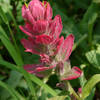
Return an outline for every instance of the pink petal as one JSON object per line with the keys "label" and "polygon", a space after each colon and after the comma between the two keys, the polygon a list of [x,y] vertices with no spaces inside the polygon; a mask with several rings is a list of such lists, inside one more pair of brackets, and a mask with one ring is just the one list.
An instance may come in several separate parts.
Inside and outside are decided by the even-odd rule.
{"label": "pink petal", "polygon": [[42,72],[43,72],[43,71],[51,69],[55,67],[57,65],[49,66],[51,67],[46,67],[41,64],[32,64],[30,65],[29,63],[28,65],[24,65],[24,69],[28,72],[32,74],[34,74],[40,77],[43,77],[44,76],[43,73],[39,73]]}
{"label": "pink petal", "polygon": [[61,79],[64,80],[72,80],[77,78],[81,76],[82,75],[82,71],[77,67],[73,67],[71,71],[73,73],[67,76],[68,77]]}
{"label": "pink petal", "polygon": [[40,58],[41,63],[46,63],[47,65],[50,61],[50,57],[49,56],[45,54],[42,54],[40,55],[41,59]]}
{"label": "pink petal", "polygon": [[60,48],[64,40],[64,39],[63,35],[59,40],[57,44],[57,48],[55,54],[57,54],[60,50]]}
{"label": "pink petal", "polygon": [[53,13],[52,14],[52,9],[49,3],[45,1],[44,4],[46,6],[45,9],[46,7],[45,15],[45,19],[49,20],[52,19]]}
{"label": "pink petal", "polygon": [[35,21],[33,17],[32,18],[32,14],[29,9],[28,7],[27,9],[25,5],[24,4],[22,7],[22,14],[23,18],[33,24],[35,23]]}
{"label": "pink petal", "polygon": [[49,46],[50,56],[54,56],[54,55],[58,54],[59,50],[60,51],[62,43],[64,40],[63,36],[60,38],[58,38],[53,41]]}
{"label": "pink petal", "polygon": [[49,36],[44,34],[45,35],[42,35],[36,36],[36,43],[47,45],[51,43],[53,39]]}
{"label": "pink petal", "polygon": [[72,71],[80,76],[82,73],[82,72],[78,67],[74,66],[72,69]]}
{"label": "pink petal", "polygon": [[22,8],[22,14],[23,18],[27,18],[26,13],[26,9],[27,9],[25,5],[23,5]]}
{"label": "pink petal", "polygon": [[35,70],[38,72],[45,71],[45,70],[54,69],[52,68],[56,67],[56,65],[53,65],[49,67],[39,67]]}
{"label": "pink petal", "polygon": [[33,29],[33,33],[34,33],[38,34],[36,35],[44,33],[47,31],[48,25],[49,24],[48,21],[42,20],[38,20],[34,25]]}
{"label": "pink petal", "polygon": [[25,26],[19,26],[20,29],[27,35],[31,37],[33,37],[33,26],[27,22],[26,22]]}
{"label": "pink petal", "polygon": [[54,39],[59,37],[60,34],[62,30],[63,25],[62,27],[62,23],[61,18],[58,14],[57,17],[56,15],[54,19],[51,23],[50,28],[50,36],[51,34],[54,38]]}
{"label": "pink petal", "polygon": [[82,93],[82,88],[78,88],[78,93],[82,94],[80,93]]}
{"label": "pink petal", "polygon": [[29,52],[36,54],[39,54],[39,52],[34,49],[35,44],[34,43],[34,42],[29,40],[23,39],[22,38],[21,42],[24,47],[26,50],[24,51]]}
{"label": "pink petal", "polygon": [[38,68],[39,67],[40,68],[44,66],[40,64],[26,64],[28,65],[24,65],[24,69],[28,72],[30,73],[34,73],[37,67]]}
{"label": "pink petal", "polygon": [[44,19],[45,8],[43,7],[42,3],[38,0],[32,0],[29,4],[29,8],[32,14],[32,15],[35,20]]}
{"label": "pink petal", "polygon": [[26,65],[24,65],[24,69],[28,72],[32,74],[34,74],[39,77],[43,77],[45,76],[41,74],[36,72],[35,70],[37,69],[35,68],[42,67],[44,66],[40,64],[30,64],[32,65],[28,64]]}
{"label": "pink petal", "polygon": [[[29,37],[28,36],[29,41],[33,44],[33,49],[34,53],[40,55],[41,54],[45,54],[47,52],[47,48],[45,47],[43,43],[46,41],[41,42],[43,41],[41,39],[40,41],[37,37],[39,36],[33,38]],[[40,35],[40,37],[41,37],[41,36]],[[38,42],[38,40],[39,40],[39,41]]]}
{"label": "pink petal", "polygon": [[62,52],[65,56],[64,61],[68,60],[69,56],[71,55],[72,49],[74,42],[74,36],[72,34],[68,36],[65,40],[62,48]]}
{"label": "pink petal", "polygon": [[26,50],[24,51],[33,53],[33,49],[32,51],[33,47],[33,45],[29,40],[23,39],[22,38],[21,42]]}

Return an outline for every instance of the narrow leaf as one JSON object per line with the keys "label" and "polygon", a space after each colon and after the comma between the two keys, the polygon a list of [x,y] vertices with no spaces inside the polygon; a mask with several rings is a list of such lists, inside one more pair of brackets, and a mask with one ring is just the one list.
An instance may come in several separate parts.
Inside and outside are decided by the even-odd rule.
{"label": "narrow leaf", "polygon": [[54,97],[47,100],[66,100],[64,99],[68,96],[58,96]]}
{"label": "narrow leaf", "polygon": [[0,86],[1,86],[7,90],[11,95],[14,99],[15,100],[20,100],[18,99],[22,100],[25,100],[17,91],[8,85],[1,81],[0,82]]}
{"label": "narrow leaf", "polygon": [[89,96],[90,93],[95,85],[99,82],[100,82],[100,74],[95,74],[97,75],[92,76],[92,78],[87,82],[82,91],[82,100],[83,100],[88,96]]}
{"label": "narrow leaf", "polygon": [[0,25],[0,38],[4,45],[5,46],[12,57],[17,65],[20,66],[24,65],[23,64],[23,62],[21,58],[15,49],[15,48],[12,44],[4,31]]}
{"label": "narrow leaf", "polygon": [[[26,72],[29,76],[30,77],[26,77],[30,79],[37,84],[45,89],[46,91],[54,96],[58,95],[57,94],[54,90],[44,83],[38,78],[37,77]],[[25,74],[24,71],[26,70],[22,69],[24,68],[18,67],[15,65],[3,60],[0,60],[0,64],[10,69],[12,69],[22,73],[24,75]]]}

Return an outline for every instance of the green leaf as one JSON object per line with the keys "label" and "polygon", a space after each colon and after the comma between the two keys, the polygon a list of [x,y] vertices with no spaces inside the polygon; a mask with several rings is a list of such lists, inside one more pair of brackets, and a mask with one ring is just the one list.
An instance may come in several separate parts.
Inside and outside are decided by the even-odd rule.
{"label": "green leaf", "polygon": [[[0,25],[0,38],[4,45],[7,49],[10,54],[11,55],[15,62],[18,66],[22,66],[23,64],[23,63],[22,59],[18,53],[15,49],[15,48],[12,44],[4,31]],[[3,31],[2,32],[2,30],[3,30]]]}
{"label": "green leaf", "polygon": [[[10,22],[8,20],[6,15],[0,6],[0,13],[1,11],[0,15],[4,22],[8,27],[11,38],[15,46],[15,48],[19,55],[20,55],[19,49],[17,45],[16,40],[14,36],[14,34],[10,26]],[[16,22],[13,16],[13,15],[9,9],[8,10],[9,14],[11,17],[13,21],[15,26],[16,26],[17,31],[19,32],[19,30]]]}
{"label": "green leaf", "polygon": [[86,84],[83,88],[82,92],[82,96],[81,100],[83,100],[88,96],[89,96],[90,93],[95,85],[99,82],[100,82],[100,74],[97,74],[91,77],[91,78]]}
{"label": "green leaf", "polygon": [[[18,85],[22,76],[22,74],[16,71],[12,71],[14,70],[12,66],[12,68],[13,69],[10,73],[10,77],[9,75],[8,81],[7,79],[6,82],[7,84],[12,86],[14,88]],[[10,98],[10,95],[7,90],[6,90],[2,88],[0,88],[0,95],[2,100],[6,100],[9,96]],[[4,60],[3,59],[0,55],[0,60]]]}
{"label": "green leaf", "polygon": [[[46,91],[54,96],[58,95],[57,94],[54,90],[40,80],[40,79],[33,75],[26,72],[28,75],[27,79],[28,77],[30,79],[37,84],[45,89]],[[23,68],[19,67],[18,67],[15,65],[3,60],[0,60],[0,64],[6,67],[17,71],[22,73],[24,75],[25,74],[25,70]]]}
{"label": "green leaf", "polygon": [[47,100],[66,100],[64,99],[68,96],[58,96],[54,97]]}
{"label": "green leaf", "polygon": [[[35,96],[35,90],[33,86],[28,73],[21,67],[19,67],[15,65],[9,63],[3,60],[0,60],[0,64],[6,66],[8,68],[21,72],[24,76],[31,91],[31,94]],[[15,78],[14,79],[15,81]],[[35,98],[35,97],[34,96],[34,98]]]}
{"label": "green leaf", "polygon": [[100,70],[100,62],[99,57],[100,59],[100,53],[96,50],[92,50],[86,53],[86,57],[91,64],[95,67]]}
{"label": "green leaf", "polygon": [[[6,83],[11,86],[13,87],[11,88],[15,88],[19,83],[22,77],[22,74],[16,71],[12,71],[11,70],[10,75],[8,79],[7,81],[6,79]],[[5,100],[11,96],[7,93],[9,92],[2,88],[0,89],[1,91],[0,90],[1,99],[4,100]]]}
{"label": "green leaf", "polygon": [[[88,8],[88,9],[84,15],[82,21],[80,21],[84,23],[84,22],[88,23],[90,21],[94,20],[93,19],[93,16],[98,13],[99,9],[97,8],[100,6],[94,3],[92,3]],[[91,19],[92,19],[92,20],[91,20]]]}
{"label": "green leaf", "polygon": [[100,3],[100,0],[93,0],[94,3]]}
{"label": "green leaf", "polygon": [[94,94],[95,96],[95,90],[97,89],[93,88],[90,94],[85,100],[93,100]]}
{"label": "green leaf", "polygon": [[42,86],[45,90],[51,94],[51,95],[56,96],[57,94],[54,90],[44,83],[38,78],[35,76],[31,74],[30,75],[31,80],[40,86]]}
{"label": "green leaf", "polygon": [[[3,10],[5,12],[9,11],[7,10],[10,9],[12,8],[10,4],[10,0],[0,0],[0,6]],[[1,13],[1,12],[0,11],[0,13]]]}
{"label": "green leaf", "polygon": [[0,82],[0,86],[1,86],[7,90],[11,95],[14,99],[15,100],[25,100],[25,98],[24,98],[14,89],[8,85],[1,81]]}
{"label": "green leaf", "polygon": [[[3,33],[0,33],[0,38],[3,43],[12,57],[17,65],[21,67],[23,66],[23,62],[20,56],[16,50],[15,49],[15,48],[7,37],[8,36],[4,35],[6,33],[1,34]],[[34,99],[35,97],[35,90],[29,77],[29,76],[25,70],[22,70],[24,76],[27,81],[29,87],[31,91],[31,94],[34,95]],[[0,26],[0,30],[4,30],[1,28]]]}
{"label": "green leaf", "polygon": [[83,75],[79,77],[81,87],[83,87],[87,81],[84,75],[84,71],[83,74]]}
{"label": "green leaf", "polygon": [[0,35],[1,33],[4,37],[5,35],[5,38],[9,39],[7,35],[1,26],[0,24]]}
{"label": "green leaf", "polygon": [[88,8],[88,9],[84,15],[82,20],[80,24],[81,28],[80,26],[81,32],[82,33],[88,33],[88,42],[91,47],[92,47],[93,42],[92,44],[93,40],[92,42],[93,38],[93,34],[92,36],[93,32],[94,25],[98,16],[99,10],[99,5],[92,2],[92,3]]}
{"label": "green leaf", "polygon": [[4,23],[8,24],[9,23],[6,16],[1,7],[0,5],[0,15],[4,22]]}

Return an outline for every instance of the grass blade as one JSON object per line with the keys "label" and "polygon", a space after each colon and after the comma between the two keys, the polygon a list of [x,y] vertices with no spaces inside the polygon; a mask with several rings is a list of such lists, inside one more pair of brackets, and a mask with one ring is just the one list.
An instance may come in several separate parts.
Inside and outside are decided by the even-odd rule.
{"label": "grass blade", "polygon": [[55,96],[57,96],[57,94],[54,90],[44,83],[38,78],[35,76],[31,74],[30,75],[31,80],[37,84],[42,87],[48,92],[52,95]]}
{"label": "grass blade", "polygon": [[[0,15],[6,25],[8,26],[9,32],[10,32],[11,38],[12,38],[13,42],[14,43],[15,47],[19,53],[19,50],[13,33],[10,27],[10,25],[8,20],[3,10],[2,10],[2,8],[0,7]],[[16,21],[14,20],[14,17],[13,20],[17,28],[17,24],[16,24]],[[10,16],[13,17],[13,15],[11,15],[11,12],[9,11]],[[18,29],[18,28],[17,29]]]}
{"label": "grass blade", "polygon": [[[7,37],[7,35],[4,35],[5,33],[2,34],[1,32],[0,37],[0,38],[4,45],[5,46],[12,57],[17,65],[19,66],[23,66],[23,62],[20,56],[15,49],[15,48]],[[32,96],[34,93],[34,97],[37,97],[35,95],[35,91],[31,81],[29,77],[29,76],[25,70],[21,70],[23,71],[23,74],[27,81],[29,87],[31,91]],[[0,30],[3,30],[2,27],[0,27]],[[5,31],[3,31],[3,32],[4,32]]]}
{"label": "grass blade", "polygon": [[[57,94],[54,90],[47,85],[43,83],[40,79],[35,76],[30,74],[26,72],[29,76],[30,77],[26,77],[30,79],[35,83],[42,87],[49,93],[54,96],[58,95]],[[18,67],[15,65],[3,60],[0,60],[0,64],[10,69],[15,70],[22,73],[24,76],[24,71],[26,70],[22,69],[24,68]]]}
{"label": "grass blade", "polygon": [[1,86],[7,90],[11,95],[14,99],[15,100],[25,100],[17,91],[8,85],[1,81],[0,82],[0,86]]}
{"label": "grass blade", "polygon": [[10,54],[15,62],[18,66],[22,66],[23,64],[23,62],[20,56],[17,51],[16,51],[14,46],[12,44],[4,31],[0,25],[0,38],[4,45],[7,49]]}

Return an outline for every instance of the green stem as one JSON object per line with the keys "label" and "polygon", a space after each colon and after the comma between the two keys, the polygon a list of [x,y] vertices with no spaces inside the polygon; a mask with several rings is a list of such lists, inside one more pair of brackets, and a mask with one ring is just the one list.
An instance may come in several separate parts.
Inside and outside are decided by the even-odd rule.
{"label": "green stem", "polygon": [[74,95],[77,100],[81,100],[80,99],[79,95],[75,92],[70,83],[68,81],[65,83],[67,83],[69,91],[70,91],[70,93]]}
{"label": "green stem", "polygon": [[[40,87],[39,91],[38,96],[41,96],[42,90],[43,92],[43,87]],[[43,83],[46,84],[48,80],[49,77],[45,77],[43,80]]]}

